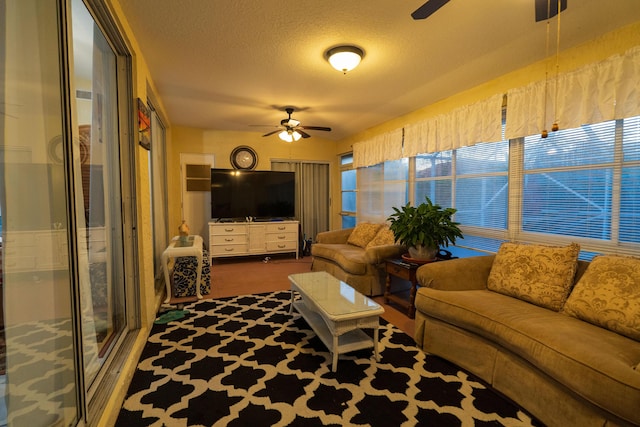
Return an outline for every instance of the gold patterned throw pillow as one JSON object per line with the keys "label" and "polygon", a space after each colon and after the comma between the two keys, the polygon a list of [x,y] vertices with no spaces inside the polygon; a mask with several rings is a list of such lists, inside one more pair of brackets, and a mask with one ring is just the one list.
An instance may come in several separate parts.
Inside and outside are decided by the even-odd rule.
{"label": "gold patterned throw pillow", "polygon": [[575,286],[564,307],[564,312],[572,316],[618,333],[640,342],[640,259],[631,257],[609,255],[596,257],[592,260],[584,274]]}
{"label": "gold patterned throw pillow", "polygon": [[384,245],[391,245],[395,244],[395,237],[393,233],[388,226],[382,226],[377,232],[374,238],[367,244],[366,248]]}
{"label": "gold patterned throw pillow", "polygon": [[366,248],[367,244],[375,237],[378,231],[382,226],[382,224],[376,224],[363,222],[356,225],[356,226],[349,236],[347,242],[347,243],[364,248]]}
{"label": "gold patterned throw pillow", "polygon": [[564,247],[512,243],[508,242],[502,244],[496,256],[489,275],[487,285],[488,289],[520,299],[558,312],[563,306],[571,290],[574,280],[580,248],[578,244],[574,243]]}

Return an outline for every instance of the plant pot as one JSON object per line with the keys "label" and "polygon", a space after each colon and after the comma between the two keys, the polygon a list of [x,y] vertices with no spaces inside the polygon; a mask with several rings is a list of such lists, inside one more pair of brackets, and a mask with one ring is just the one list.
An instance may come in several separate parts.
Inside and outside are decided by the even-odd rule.
{"label": "plant pot", "polygon": [[429,247],[425,247],[421,245],[416,246],[407,248],[412,259],[413,258],[419,260],[431,260],[435,259],[438,251],[438,248]]}

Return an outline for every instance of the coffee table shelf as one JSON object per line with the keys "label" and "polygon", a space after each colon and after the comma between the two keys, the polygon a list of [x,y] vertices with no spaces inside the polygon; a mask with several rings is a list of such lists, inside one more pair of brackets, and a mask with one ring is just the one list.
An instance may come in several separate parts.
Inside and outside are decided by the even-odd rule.
{"label": "coffee table shelf", "polygon": [[[294,307],[308,323],[327,348],[331,349],[335,346],[333,341],[334,337],[322,317],[317,313],[307,308],[303,301],[294,302]],[[337,353],[341,354],[373,347],[373,339],[360,329],[355,329],[338,336]]]}
{"label": "coffee table shelf", "polygon": [[[290,314],[295,309],[307,322],[332,354],[332,371],[335,372],[337,368],[338,355],[367,348],[373,348],[376,360],[379,361],[378,342],[379,315],[384,312],[384,308],[375,302],[358,292],[347,284],[324,272],[313,272],[292,275],[288,276],[291,283],[291,299]],[[373,329],[373,338],[366,334],[362,329]],[[301,299],[294,301],[295,291],[301,295]]]}

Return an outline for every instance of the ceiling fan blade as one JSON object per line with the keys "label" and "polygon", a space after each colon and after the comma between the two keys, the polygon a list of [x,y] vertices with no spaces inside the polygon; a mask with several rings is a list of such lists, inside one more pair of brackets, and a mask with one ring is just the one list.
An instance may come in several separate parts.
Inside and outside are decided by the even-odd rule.
{"label": "ceiling fan blade", "polygon": [[430,16],[443,6],[445,4],[450,0],[429,0],[413,12],[411,15],[414,20],[420,20],[425,19]]}
{"label": "ceiling fan blade", "polygon": [[[544,21],[550,19],[558,14],[558,0],[535,0],[535,18],[536,22]],[[564,11],[567,6],[567,0],[561,0],[560,11]]]}
{"label": "ceiling fan blade", "polygon": [[303,131],[299,128],[297,128],[296,131],[304,138],[309,138],[310,136],[309,134]]}
{"label": "ceiling fan blade", "polygon": [[274,131],[273,131],[263,135],[263,137],[265,137],[281,132],[281,129],[279,129]]}
{"label": "ceiling fan blade", "polygon": [[331,128],[329,127],[310,126],[309,126],[301,126],[297,127],[300,129],[313,130],[327,131],[331,131]]}

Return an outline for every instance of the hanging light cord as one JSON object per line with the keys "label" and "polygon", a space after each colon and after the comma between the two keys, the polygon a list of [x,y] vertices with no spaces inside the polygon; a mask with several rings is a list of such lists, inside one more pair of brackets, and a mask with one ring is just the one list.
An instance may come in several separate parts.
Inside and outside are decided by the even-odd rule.
{"label": "hanging light cord", "polygon": [[558,124],[557,110],[559,93],[558,92],[559,70],[559,57],[560,45],[561,23],[561,0],[558,0],[557,9],[557,26],[556,49],[556,65],[555,88],[554,115],[554,122],[552,127],[552,131],[556,131],[559,129]]}
{"label": "hanging light cord", "polygon": [[548,59],[549,55],[550,33],[550,10],[551,0],[547,0],[547,13],[546,30],[545,63],[545,82],[544,89],[543,122],[543,128],[541,136],[542,138],[546,138],[548,134],[545,123],[547,122],[548,81],[549,71],[549,63]]}

